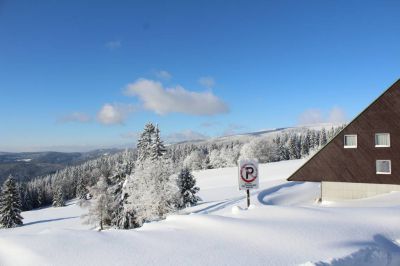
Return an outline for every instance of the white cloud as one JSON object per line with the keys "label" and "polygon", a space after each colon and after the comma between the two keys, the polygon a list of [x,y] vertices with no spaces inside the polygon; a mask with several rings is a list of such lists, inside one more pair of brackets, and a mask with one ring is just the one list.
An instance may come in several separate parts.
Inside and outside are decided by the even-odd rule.
{"label": "white cloud", "polygon": [[345,112],[342,108],[338,107],[333,107],[328,113],[327,115],[323,115],[325,114],[319,109],[309,109],[305,111],[299,116],[298,123],[300,125],[308,125],[324,123],[343,123],[347,121]]}
{"label": "white cloud", "polygon": [[105,47],[111,50],[114,50],[121,47],[122,44],[121,41],[117,40],[118,41],[110,41],[105,44]]}
{"label": "white cloud", "polygon": [[184,131],[172,133],[166,136],[165,138],[166,142],[171,143],[181,142],[185,141],[196,140],[201,140],[209,138],[205,135],[201,133],[190,130],[184,130]]}
{"label": "white cloud", "polygon": [[116,104],[105,104],[98,113],[97,116],[98,121],[103,124],[108,125],[119,124],[123,124],[127,116],[131,111],[132,113],[134,109],[132,105]]}
{"label": "white cloud", "polygon": [[207,76],[209,77],[203,77],[199,78],[198,82],[203,86],[210,89],[214,87],[215,86],[215,82],[214,78]]}
{"label": "white cloud", "polygon": [[159,70],[158,72],[157,70],[155,74],[157,78],[161,79],[168,80],[172,78],[172,75],[167,71],[163,70]]}
{"label": "white cloud", "polygon": [[68,114],[58,119],[57,118],[57,122],[62,123],[77,122],[84,123],[89,122],[91,121],[91,117],[88,115],[84,113],[78,112],[74,112],[70,114]]}
{"label": "white cloud", "polygon": [[177,86],[174,88],[164,88],[160,82],[144,79],[140,79],[129,85],[128,84],[124,92],[127,96],[137,96],[141,101],[145,109],[150,110],[158,114],[162,115],[170,113],[180,113],[194,115],[213,115],[221,113],[225,113],[229,111],[228,106],[221,100],[211,92],[196,92],[185,90],[182,86]]}

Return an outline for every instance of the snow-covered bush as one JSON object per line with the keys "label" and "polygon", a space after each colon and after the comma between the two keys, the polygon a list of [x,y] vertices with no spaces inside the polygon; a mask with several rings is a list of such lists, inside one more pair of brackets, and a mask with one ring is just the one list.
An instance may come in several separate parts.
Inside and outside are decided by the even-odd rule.
{"label": "snow-covered bush", "polygon": [[272,141],[268,139],[257,138],[244,145],[243,146],[240,152],[240,159],[245,159],[254,158],[258,159],[260,163],[272,162],[278,160],[278,149],[276,144]]}
{"label": "snow-covered bush", "polygon": [[188,168],[194,170],[206,169],[207,165],[207,156],[202,152],[198,150],[194,150],[187,156],[183,162],[183,166]]}

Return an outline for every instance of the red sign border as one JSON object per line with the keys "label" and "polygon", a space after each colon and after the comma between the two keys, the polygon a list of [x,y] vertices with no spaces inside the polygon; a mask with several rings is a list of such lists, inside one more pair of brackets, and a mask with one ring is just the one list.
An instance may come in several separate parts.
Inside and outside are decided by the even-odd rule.
{"label": "red sign border", "polygon": [[[256,165],[252,163],[247,163],[243,165],[240,170],[240,176],[243,181],[247,183],[251,183],[257,179],[258,175],[258,171]],[[242,172],[243,168],[247,167],[245,166],[250,166],[249,165],[253,166],[253,168],[257,170],[257,174],[254,178],[249,180],[245,180],[243,176],[242,177]]]}

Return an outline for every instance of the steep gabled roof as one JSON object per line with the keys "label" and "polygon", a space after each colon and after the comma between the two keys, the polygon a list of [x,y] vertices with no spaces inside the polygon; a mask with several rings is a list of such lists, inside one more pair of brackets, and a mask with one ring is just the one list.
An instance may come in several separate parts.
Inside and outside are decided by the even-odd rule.
{"label": "steep gabled roof", "polygon": [[[328,143],[287,179],[290,181],[307,181],[318,182],[323,181],[344,182],[367,183],[394,184],[400,184],[400,79],[391,86],[352,121]],[[375,133],[390,133],[391,148],[379,148],[375,147]],[[386,160],[392,160],[392,173],[388,175],[376,174],[376,160]],[[344,134],[357,134],[357,149],[344,149]]]}

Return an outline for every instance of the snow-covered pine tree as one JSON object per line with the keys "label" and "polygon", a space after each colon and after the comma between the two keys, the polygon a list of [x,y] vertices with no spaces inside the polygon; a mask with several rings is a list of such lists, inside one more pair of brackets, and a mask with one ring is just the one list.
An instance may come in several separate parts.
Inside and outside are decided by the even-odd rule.
{"label": "snow-covered pine tree", "polygon": [[112,210],[113,205],[112,204],[112,198],[109,193],[108,190],[107,178],[102,175],[96,185],[92,187],[91,192],[93,195],[93,200],[90,205],[89,212],[87,215],[88,219],[87,222],[91,224],[98,224],[100,228],[98,229],[103,230],[105,225],[111,225],[111,219],[110,214]]}
{"label": "snow-covered pine tree", "polygon": [[[123,205],[123,216],[122,214],[124,228],[131,228],[140,227],[145,222],[165,218],[167,213],[174,211],[178,192],[176,181],[176,177],[173,176],[173,163],[164,153],[164,146],[159,135],[159,130],[151,126],[153,124],[147,124],[141,136],[140,141],[141,145],[138,145],[138,156],[134,173],[127,177],[126,181],[123,186],[122,197],[124,198]],[[150,150],[150,156],[145,157],[143,149],[146,147],[145,143],[146,136],[150,136],[150,143],[147,147],[155,148]],[[151,156],[154,151],[162,151],[159,153],[154,153],[156,156]]]}
{"label": "snow-covered pine tree", "polygon": [[296,134],[294,134],[290,137],[289,142],[289,149],[290,159],[299,159],[300,157],[300,150],[298,138]]}
{"label": "snow-covered pine tree", "polygon": [[167,158],[160,158],[155,164],[151,172],[151,174],[155,177],[154,200],[154,204],[156,207],[156,214],[158,219],[164,219],[168,213],[175,211],[176,207],[176,203],[178,195],[178,189],[176,179],[176,175],[174,175],[174,171],[172,161]]}
{"label": "snow-covered pine tree", "polygon": [[7,228],[15,227],[23,224],[22,220],[21,211],[21,206],[20,195],[17,190],[16,183],[13,177],[10,175],[3,185],[2,188],[0,200],[0,226]]}
{"label": "snow-covered pine tree", "polygon": [[135,157],[133,152],[128,150],[129,149],[125,149],[125,150],[117,160],[117,162],[115,166],[115,175],[118,175],[125,178],[128,175],[130,175],[134,168],[135,162]]}
{"label": "snow-covered pine tree", "polygon": [[139,162],[139,163],[144,161],[151,156],[152,140],[155,129],[154,125],[151,123],[149,123],[145,125],[144,131],[143,131],[138,139],[137,150],[138,155],[137,156],[137,162]]}
{"label": "snow-covered pine tree", "polygon": [[319,142],[320,147],[323,147],[327,142],[327,137],[325,128],[323,128],[320,133],[320,137]]}
{"label": "snow-covered pine tree", "polygon": [[65,206],[65,200],[64,196],[63,187],[61,184],[58,184],[55,189],[54,191],[53,200],[52,206],[55,207],[61,207]]}
{"label": "snow-covered pine tree", "polygon": [[166,214],[174,211],[177,199],[178,191],[176,180],[173,175],[172,162],[165,158],[155,161],[148,159],[141,163],[141,167],[137,167],[133,175],[129,176],[123,188],[123,195],[126,195],[126,200],[124,203],[124,209],[125,217],[130,217],[127,226],[129,228],[141,227],[144,222],[157,220],[165,218]]}
{"label": "snow-covered pine tree", "polygon": [[38,186],[37,193],[37,199],[38,207],[44,206],[43,205],[44,201],[44,197],[42,189],[39,187]]}
{"label": "snow-covered pine tree", "polygon": [[126,194],[122,194],[123,192],[123,186],[124,182],[120,181],[110,187],[109,190],[110,194],[112,198],[112,210],[110,214],[111,223],[111,227],[112,226],[119,228],[127,229],[127,227],[124,210],[124,203],[126,199],[127,195]]}
{"label": "snow-covered pine tree", "polygon": [[309,154],[311,143],[311,135],[310,130],[307,130],[305,134],[302,139],[301,146],[301,155],[303,156],[307,156]]}
{"label": "snow-covered pine tree", "polygon": [[126,199],[127,195],[123,193],[123,186],[128,176],[132,173],[134,166],[135,162],[134,158],[134,154],[126,149],[121,155],[118,159],[115,169],[115,174],[111,177],[109,179],[110,182],[108,190],[109,193],[112,198],[112,211],[110,212],[111,226],[119,228],[127,229],[128,225],[127,221],[129,220],[131,215],[124,213],[124,203]]}
{"label": "snow-covered pine tree", "polygon": [[154,162],[155,161],[161,158],[166,152],[167,151],[163,142],[161,139],[160,132],[158,125],[156,125],[153,135],[151,147],[151,158]]}
{"label": "snow-covered pine tree", "polygon": [[196,185],[196,181],[194,177],[188,168],[183,168],[180,172],[178,176],[177,180],[179,191],[179,193],[178,208],[182,209],[183,208],[193,206],[197,204],[197,202],[201,199],[195,194],[200,190],[199,188],[194,185]]}
{"label": "snow-covered pine tree", "polygon": [[312,133],[312,149],[318,149],[319,145],[319,138],[320,136],[319,131],[313,130]]}
{"label": "snow-covered pine tree", "polygon": [[76,197],[81,200],[86,200],[87,198],[88,190],[86,186],[85,180],[84,180],[83,176],[80,176],[78,179],[77,183],[76,192]]}

